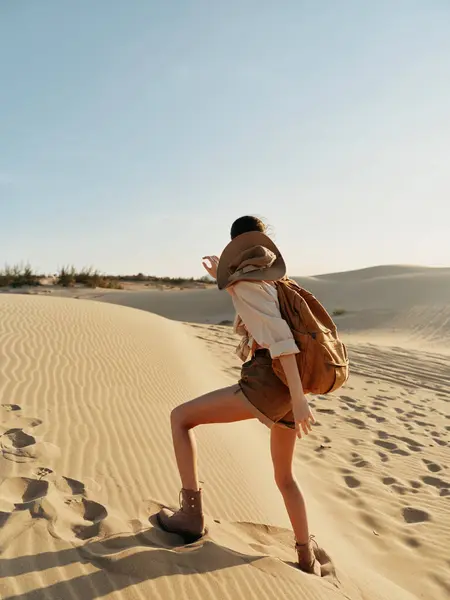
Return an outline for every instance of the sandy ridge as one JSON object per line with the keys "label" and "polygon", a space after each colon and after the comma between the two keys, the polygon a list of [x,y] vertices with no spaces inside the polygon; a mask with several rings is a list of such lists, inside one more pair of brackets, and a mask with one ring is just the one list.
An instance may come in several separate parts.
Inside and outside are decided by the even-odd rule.
{"label": "sandy ridge", "polygon": [[[168,413],[178,402],[235,380],[240,364],[231,352],[234,341],[229,328],[211,325],[186,326],[144,312],[102,303],[36,296],[4,295],[0,297],[0,441],[2,453],[0,459],[0,592],[4,598],[65,598],[132,597],[267,598],[277,597],[314,599],[349,598],[369,600],[413,598],[415,592],[441,600],[448,592],[445,538],[450,534],[448,522],[448,382],[445,378],[445,358],[437,353],[419,354],[392,346],[385,352],[379,347],[349,343],[353,361],[362,374],[354,376],[347,389],[332,397],[314,401],[319,420],[312,437],[299,447],[296,465],[310,502],[313,529],[336,563],[339,581],[331,577],[316,581],[293,568],[292,535],[269,469],[267,431],[256,422],[200,429],[201,475],[206,491],[206,510],[211,526],[210,537],[188,549],[147,520],[162,503],[174,504],[178,491],[169,434]],[[407,575],[413,567],[418,582]]]}

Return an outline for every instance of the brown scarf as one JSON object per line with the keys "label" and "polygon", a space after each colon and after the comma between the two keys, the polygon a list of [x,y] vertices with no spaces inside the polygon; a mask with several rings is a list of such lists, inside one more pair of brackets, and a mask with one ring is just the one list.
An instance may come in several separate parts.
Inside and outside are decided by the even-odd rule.
{"label": "brown scarf", "polygon": [[255,271],[261,271],[261,280],[264,280],[264,270],[272,266],[276,259],[276,255],[268,249],[262,246],[256,246],[247,249],[237,256],[233,262],[229,266],[229,270],[230,274],[243,274]]}

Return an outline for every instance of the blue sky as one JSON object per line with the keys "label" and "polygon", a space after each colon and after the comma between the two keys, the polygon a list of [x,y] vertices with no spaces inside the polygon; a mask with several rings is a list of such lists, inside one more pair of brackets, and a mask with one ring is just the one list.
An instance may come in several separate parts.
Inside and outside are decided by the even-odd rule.
{"label": "blue sky", "polygon": [[58,0],[0,1],[0,263],[28,261],[43,271],[53,271],[62,264],[93,265],[108,273],[143,272],[159,275],[202,275],[201,256],[219,252],[227,242],[230,223],[241,214],[259,214],[271,223],[292,275],[305,275],[391,263],[450,266],[450,3],[446,0],[333,1],[273,0],[202,0],[159,2],[148,0],[79,0],[69,3]]}

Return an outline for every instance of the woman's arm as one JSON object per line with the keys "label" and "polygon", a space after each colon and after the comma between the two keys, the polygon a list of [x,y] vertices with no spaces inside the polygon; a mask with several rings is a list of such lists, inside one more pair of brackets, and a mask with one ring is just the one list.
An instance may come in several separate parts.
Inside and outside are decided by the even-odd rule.
{"label": "woman's arm", "polygon": [[305,435],[311,430],[311,425],[315,420],[310,408],[308,401],[304,393],[300,375],[296,359],[295,354],[281,355],[279,359],[285,374],[291,397],[293,413],[296,426],[296,434],[301,438],[302,429]]}

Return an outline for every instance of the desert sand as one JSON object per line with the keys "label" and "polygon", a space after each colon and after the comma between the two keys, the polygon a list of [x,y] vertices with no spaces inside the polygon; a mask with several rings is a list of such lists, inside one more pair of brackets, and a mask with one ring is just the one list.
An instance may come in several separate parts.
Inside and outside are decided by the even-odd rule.
{"label": "desert sand", "polygon": [[350,349],[351,376],[346,386],[332,395],[311,398],[317,420],[313,433],[297,444],[295,469],[308,501],[312,531],[324,553],[324,578],[309,576],[295,568],[292,532],[271,472],[268,429],[256,421],[200,427],[197,432],[209,535],[194,544],[184,547],[178,537],[161,531],[153,518],[162,505],[177,506],[179,484],[170,440],[169,413],[179,402],[236,381],[240,367],[229,322],[233,316],[229,295],[213,290],[163,291],[49,290],[0,294],[0,596],[3,600],[142,599],[154,598],[356,600],[442,600],[450,595],[450,457],[450,269],[427,269],[419,267],[384,267],[298,280],[330,309],[344,313],[335,318]]}

